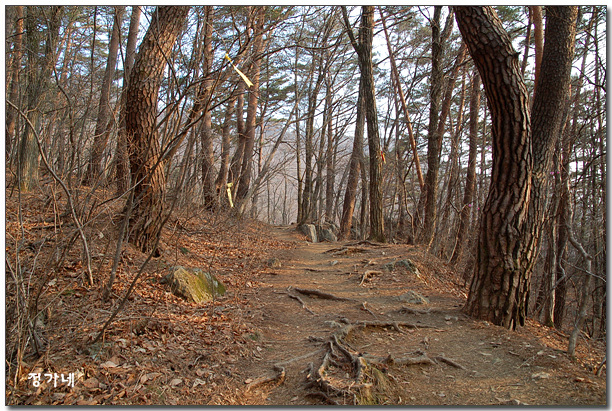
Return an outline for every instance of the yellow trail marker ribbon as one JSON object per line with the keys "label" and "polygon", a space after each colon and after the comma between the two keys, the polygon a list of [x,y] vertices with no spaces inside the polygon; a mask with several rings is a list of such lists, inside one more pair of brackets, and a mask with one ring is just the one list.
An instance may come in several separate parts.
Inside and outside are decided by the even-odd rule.
{"label": "yellow trail marker ribbon", "polygon": [[232,198],[231,188],[233,185],[233,183],[227,183],[227,192],[229,201],[231,208],[234,208],[234,206]]}
{"label": "yellow trail marker ribbon", "polygon": [[254,85],[248,78],[245,74],[244,74],[235,66],[228,53],[226,51],[225,57],[230,63],[234,69],[246,83],[248,87],[250,87]]}

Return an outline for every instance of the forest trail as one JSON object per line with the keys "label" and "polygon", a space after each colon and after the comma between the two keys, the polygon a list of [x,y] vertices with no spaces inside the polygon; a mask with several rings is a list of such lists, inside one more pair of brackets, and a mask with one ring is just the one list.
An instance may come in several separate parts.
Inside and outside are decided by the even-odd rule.
{"label": "forest trail", "polygon": [[[123,310],[108,329],[102,344],[91,344],[147,256],[128,245],[123,251],[124,269],[118,272],[111,301],[103,302],[101,287],[86,287],[77,248],[54,279],[40,278],[48,284],[40,306],[49,306],[41,332],[48,342],[47,351],[40,357],[27,357],[17,384],[8,379],[6,395],[12,405],[308,405],[341,404],[466,405],[524,404],[535,405],[606,405],[606,372],[597,377],[592,370],[605,355],[605,345],[581,340],[578,346],[579,361],[572,362],[566,354],[567,336],[532,321],[515,332],[469,318],[460,312],[465,300],[465,289],[454,282],[460,277],[444,263],[415,246],[360,242],[310,243],[293,227],[271,227],[261,223],[209,220],[176,221],[183,229],[176,237],[167,229],[164,256],[150,263]],[[189,303],[171,293],[167,286],[159,281],[169,268],[176,265],[210,268],[229,288],[224,297],[203,304]],[[28,373],[75,373],[74,387],[44,383],[34,387]],[[26,204],[30,244],[45,235],[37,218],[41,199],[31,197]],[[21,251],[22,260],[51,255],[51,244],[34,253],[32,246]],[[104,228],[106,242],[113,242],[114,228]],[[7,225],[7,232],[17,238],[17,225]],[[8,202],[9,215],[16,215],[16,202]],[[105,246],[101,240],[92,247],[100,255]],[[425,298],[427,303],[417,304],[407,297]],[[326,357],[328,361],[319,379],[317,372]]]}
{"label": "forest trail", "polygon": [[[573,363],[555,345],[555,332],[545,327],[538,332],[529,326],[514,332],[471,319],[460,312],[463,301],[457,287],[443,279],[443,272],[437,272],[435,261],[425,261],[417,248],[403,245],[376,244],[365,242],[309,243],[292,227],[275,227],[271,230],[279,240],[292,242],[296,247],[278,251],[279,267],[266,269],[245,296],[252,304],[252,326],[256,331],[254,357],[237,362],[238,378],[243,378],[242,404],[291,405],[351,403],[357,398],[364,402],[364,389],[375,394],[367,396],[368,403],[426,405],[485,405],[506,404],[553,405],[606,404],[606,380]],[[415,365],[381,364],[377,367],[387,377],[382,379],[367,374],[365,387],[354,379],[354,370],[341,351],[335,348],[336,364],[328,367],[323,375],[331,386],[339,391],[334,394],[315,383],[314,371],[321,365],[334,337],[348,323],[369,325],[355,328],[345,339],[345,349],[368,358],[419,359]],[[412,304],[399,298],[409,291],[426,297],[429,303]],[[419,276],[396,262],[410,259],[419,271]],[[322,298],[311,291],[321,291],[323,297],[335,296],[346,300]],[[383,265],[396,261],[392,272]]]}

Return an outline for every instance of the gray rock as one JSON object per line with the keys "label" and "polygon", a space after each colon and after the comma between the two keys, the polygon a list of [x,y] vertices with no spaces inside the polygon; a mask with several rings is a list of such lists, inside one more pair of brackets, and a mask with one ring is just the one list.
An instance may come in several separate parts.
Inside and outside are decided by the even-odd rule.
{"label": "gray rock", "polygon": [[215,276],[200,269],[189,269],[179,266],[171,268],[169,273],[162,280],[163,283],[169,284],[173,294],[190,302],[200,303],[212,300],[216,297],[224,295],[226,289],[223,283],[218,280]]}
{"label": "gray rock", "polygon": [[331,229],[321,228],[319,231],[318,240],[321,242],[326,241],[331,242],[335,242],[337,241],[337,237],[333,232]]}
{"label": "gray rock", "polygon": [[308,237],[308,240],[314,243],[318,242],[316,229],[314,225],[312,224],[304,224],[299,227],[302,233]]}
{"label": "gray rock", "polygon": [[399,296],[398,297],[399,301],[410,304],[428,304],[429,300],[425,297],[418,293],[413,291],[407,291],[407,292]]}
{"label": "gray rock", "polygon": [[337,236],[339,233],[339,226],[334,223],[328,223],[328,227],[325,227],[330,230]]}
{"label": "gray rock", "polygon": [[420,277],[420,274],[418,269],[414,263],[409,259],[403,259],[396,262],[396,267],[402,267],[406,268],[406,270],[414,274],[418,277]]}
{"label": "gray rock", "polygon": [[420,278],[420,273],[418,269],[414,263],[409,259],[403,259],[398,261],[394,260],[390,262],[383,265],[383,269],[385,269],[391,272],[398,268],[403,268]]}
{"label": "gray rock", "polygon": [[384,264],[382,268],[391,272],[395,270],[395,266],[396,262],[394,259],[394,261]]}
{"label": "gray rock", "polygon": [[282,265],[281,261],[277,258],[270,258],[268,261],[268,266],[271,268],[281,268],[282,266]]}

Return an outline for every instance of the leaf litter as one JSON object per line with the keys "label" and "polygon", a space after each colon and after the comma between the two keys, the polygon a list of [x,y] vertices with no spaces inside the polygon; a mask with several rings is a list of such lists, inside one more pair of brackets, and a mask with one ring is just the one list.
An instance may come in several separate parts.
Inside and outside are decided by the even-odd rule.
{"label": "leaf litter", "polygon": [[[605,355],[605,345],[581,339],[577,352],[578,360],[572,363],[564,352],[567,336],[531,321],[516,333],[465,317],[461,312],[465,289],[457,285],[453,270],[418,247],[367,243],[308,244],[294,227],[269,227],[257,221],[224,219],[202,212],[198,218],[173,217],[162,238],[163,255],[150,263],[127,304],[96,347],[88,347],[146,257],[129,245],[125,245],[110,302],[101,300],[102,285],[107,280],[111,262],[102,257],[106,242],[117,238],[109,218],[87,227],[97,271],[95,287],[88,287],[78,246],[70,248],[62,265],[45,274],[43,267],[59,237],[19,251],[21,260],[32,265],[44,287],[39,304],[46,308],[44,335],[48,343],[43,357],[25,357],[18,380],[6,379],[6,403],[17,405],[302,405],[331,404],[491,405],[510,404],[551,405],[601,405],[606,403],[606,379],[591,372]],[[229,287],[226,296],[201,305],[186,302],[174,296],[158,281],[174,264],[210,270]],[[41,199],[25,198],[23,224],[18,224],[16,201],[7,196],[7,237],[20,238],[33,245],[51,230]],[[75,373],[75,387],[42,383],[34,388],[28,373]],[[402,270],[389,272],[381,268],[394,258],[410,258],[421,273],[418,278]],[[408,307],[395,298],[408,290],[418,291],[431,301],[427,307]],[[15,258],[15,249],[7,239],[7,259]],[[268,261],[277,257],[282,264],[271,271]],[[301,293],[298,303],[287,297],[288,291]],[[352,332],[343,335],[338,332],[352,323]],[[318,374],[327,383],[312,383]],[[337,342],[329,345],[334,334]]]}

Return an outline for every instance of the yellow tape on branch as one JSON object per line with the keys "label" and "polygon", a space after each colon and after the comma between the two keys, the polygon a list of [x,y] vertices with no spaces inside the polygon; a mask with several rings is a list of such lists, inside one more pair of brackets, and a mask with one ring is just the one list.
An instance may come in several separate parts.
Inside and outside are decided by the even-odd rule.
{"label": "yellow tape on branch", "polygon": [[230,63],[234,69],[246,83],[248,87],[250,87],[254,85],[248,78],[245,74],[244,74],[235,66],[228,53],[226,51],[225,57]]}
{"label": "yellow tape on branch", "polygon": [[235,208],[234,207],[232,196],[231,188],[233,185],[233,183],[227,183],[227,192],[229,201],[231,208]]}

